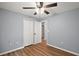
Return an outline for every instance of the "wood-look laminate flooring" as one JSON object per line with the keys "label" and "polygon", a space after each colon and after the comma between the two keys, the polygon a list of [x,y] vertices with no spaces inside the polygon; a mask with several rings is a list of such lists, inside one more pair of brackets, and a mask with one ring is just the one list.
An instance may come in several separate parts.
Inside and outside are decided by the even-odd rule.
{"label": "wood-look laminate flooring", "polygon": [[47,45],[48,46],[44,46],[40,44],[37,44],[33,45],[27,46],[24,48],[13,52],[3,55],[4,56],[76,56],[72,54],[67,52],[63,51],[60,50]]}

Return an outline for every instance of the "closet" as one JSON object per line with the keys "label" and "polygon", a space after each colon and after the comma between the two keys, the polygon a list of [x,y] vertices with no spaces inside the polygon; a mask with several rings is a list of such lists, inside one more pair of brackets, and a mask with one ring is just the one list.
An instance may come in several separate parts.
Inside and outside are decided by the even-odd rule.
{"label": "closet", "polygon": [[40,43],[41,41],[41,22],[36,21],[32,20],[24,20],[23,31],[24,36],[23,34],[24,38],[23,37],[24,41],[23,45],[26,46],[33,44]]}

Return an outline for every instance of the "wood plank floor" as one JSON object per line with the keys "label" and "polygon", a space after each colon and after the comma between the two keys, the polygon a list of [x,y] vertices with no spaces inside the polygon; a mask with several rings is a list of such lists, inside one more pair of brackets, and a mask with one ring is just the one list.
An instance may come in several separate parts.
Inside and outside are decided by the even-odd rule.
{"label": "wood plank floor", "polygon": [[37,44],[35,45],[31,45],[24,48],[10,53],[3,55],[4,56],[76,56],[74,55],[64,51],[62,51],[58,49],[54,48],[50,46],[42,46],[41,44]]}

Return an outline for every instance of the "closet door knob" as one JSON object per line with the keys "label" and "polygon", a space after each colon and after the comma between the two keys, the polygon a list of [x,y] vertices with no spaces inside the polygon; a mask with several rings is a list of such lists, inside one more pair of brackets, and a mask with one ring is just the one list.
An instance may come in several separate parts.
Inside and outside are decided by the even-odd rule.
{"label": "closet door knob", "polygon": [[33,34],[36,35],[36,33]]}

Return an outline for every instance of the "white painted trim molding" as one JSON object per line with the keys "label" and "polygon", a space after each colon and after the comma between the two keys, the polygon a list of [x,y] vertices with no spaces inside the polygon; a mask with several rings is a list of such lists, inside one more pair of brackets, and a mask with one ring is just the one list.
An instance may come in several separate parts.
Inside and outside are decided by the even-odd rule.
{"label": "white painted trim molding", "polygon": [[47,44],[48,45],[55,48],[68,52],[75,55],[79,56],[79,53],[74,52],[61,48],[53,45]]}
{"label": "white painted trim molding", "polygon": [[3,55],[8,53],[13,52],[20,49],[24,48],[25,47],[21,47],[8,51],[0,53],[0,55]]}

